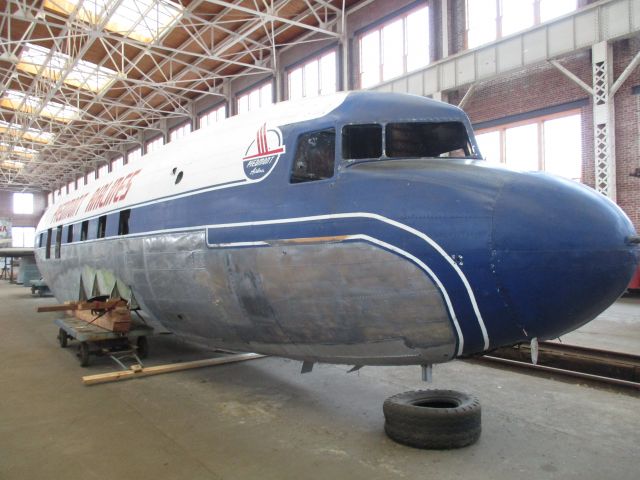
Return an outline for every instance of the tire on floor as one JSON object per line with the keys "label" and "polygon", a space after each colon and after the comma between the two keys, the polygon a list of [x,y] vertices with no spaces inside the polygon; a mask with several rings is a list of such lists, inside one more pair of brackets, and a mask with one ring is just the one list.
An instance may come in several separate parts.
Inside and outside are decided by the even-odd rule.
{"label": "tire on floor", "polygon": [[429,449],[453,449],[470,445],[477,441],[481,433],[481,407],[479,401],[475,396],[451,390],[423,390],[405,392],[388,398],[383,405],[383,411],[385,418],[385,431],[390,438],[402,444],[418,448]]}

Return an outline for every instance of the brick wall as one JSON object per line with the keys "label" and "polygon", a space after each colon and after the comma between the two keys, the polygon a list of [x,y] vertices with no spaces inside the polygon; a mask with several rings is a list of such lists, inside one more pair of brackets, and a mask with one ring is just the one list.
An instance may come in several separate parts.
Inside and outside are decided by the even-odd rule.
{"label": "brick wall", "polygon": [[[546,108],[590,97],[585,91],[551,65],[543,64],[478,85],[464,108],[473,123],[489,121]],[[640,229],[640,178],[629,176],[640,164],[639,124],[640,116],[640,96],[632,94],[632,87],[640,84],[640,69],[636,69],[618,91],[615,98],[617,201],[634,223],[636,229]],[[592,104],[590,99],[589,104],[581,108],[583,132],[582,139],[583,161],[583,183],[593,187],[595,182],[595,175]],[[616,42],[613,46],[614,68],[614,79],[618,77],[640,49],[640,37]],[[561,59],[562,64],[588,84],[592,85],[591,56],[589,51]],[[457,104],[466,90],[449,93],[449,102]]]}
{"label": "brick wall", "polygon": [[11,220],[13,226],[20,227],[36,227],[46,207],[46,195],[41,193],[34,193],[34,213],[31,215],[19,215],[13,213],[13,194],[12,192],[0,190],[0,218]]}

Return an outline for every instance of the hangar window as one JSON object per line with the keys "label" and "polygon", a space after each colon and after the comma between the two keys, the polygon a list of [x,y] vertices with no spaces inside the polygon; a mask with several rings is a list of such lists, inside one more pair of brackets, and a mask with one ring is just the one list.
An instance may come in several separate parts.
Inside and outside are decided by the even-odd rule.
{"label": "hangar window", "polygon": [[62,225],[61,225],[56,228],[56,237],[54,255],[56,259],[60,259],[61,255],[62,230],[63,228]]}
{"label": "hangar window", "polygon": [[191,121],[187,121],[173,128],[169,132],[169,141],[171,142],[179,139],[184,137],[191,132]]}
{"label": "hangar window", "polygon": [[446,122],[436,123],[415,122],[411,123],[391,123],[386,125],[385,138],[385,144],[386,156],[392,158],[443,157],[470,157],[472,151],[465,126],[459,122]]}
{"label": "hangar window", "polygon": [[428,7],[424,6],[395,17],[378,28],[366,30],[359,38],[360,65],[360,88],[367,88],[390,79],[425,66],[429,63],[429,12]]}
{"label": "hangar window", "polygon": [[11,233],[12,247],[30,247],[34,246],[35,242],[35,227],[11,227]]}
{"label": "hangar window", "polygon": [[198,121],[199,128],[207,127],[226,118],[226,104],[222,104],[221,106],[215,107],[200,114]]}
{"label": "hangar window", "polygon": [[88,232],[89,220],[84,220],[81,225],[80,238],[81,241],[87,240],[88,236]]}
{"label": "hangar window", "polygon": [[573,11],[577,9],[577,0],[530,0],[526,2],[519,0],[467,0],[466,8],[467,18],[467,42],[469,49],[485,44],[526,29],[538,24],[543,23]]}
{"label": "hangar window", "polygon": [[295,159],[291,175],[291,183],[297,183],[324,179],[332,177],[334,172],[335,156],[335,131],[333,128],[300,135],[297,146]]}
{"label": "hangar window", "polygon": [[119,156],[110,161],[110,172],[114,172],[118,170],[123,167],[124,161],[123,156]]}
{"label": "hangar window", "polygon": [[103,238],[105,237],[107,216],[103,215],[98,218],[97,231],[97,237],[95,238]]}
{"label": "hangar window", "polygon": [[47,259],[49,259],[51,254],[52,231],[52,229],[48,229],[47,232],[46,250],[45,257]]}
{"label": "hangar window", "polygon": [[129,221],[131,209],[126,210],[122,210],[119,214],[118,235],[127,235],[129,232]]}
{"label": "hangar window", "polygon": [[13,214],[33,214],[34,206],[34,197],[32,193],[13,193]]}
{"label": "hangar window", "polygon": [[160,135],[158,136],[153,138],[145,143],[145,154],[148,154],[153,152],[157,150],[161,147],[162,147],[164,143],[163,137],[164,136]]}
{"label": "hangar window", "polygon": [[73,225],[69,225],[67,228],[67,243],[72,243],[73,241]]}
{"label": "hangar window", "polygon": [[273,91],[272,82],[269,81],[248,91],[237,97],[237,114],[241,114],[256,110],[260,108],[264,107],[273,103]]}
{"label": "hangar window", "polygon": [[126,155],[127,164],[131,163],[140,159],[142,154],[141,152],[141,148],[137,147],[127,152]]}
{"label": "hangar window", "polygon": [[102,179],[106,177],[108,175],[109,171],[109,164],[104,164],[98,168],[98,178]]}
{"label": "hangar window", "polygon": [[582,172],[582,122],[580,112],[572,111],[535,118],[517,123],[512,123],[478,131],[476,139],[484,158],[491,163],[503,164],[520,170],[539,171],[545,171],[581,182]]}
{"label": "hangar window", "polygon": [[288,72],[287,76],[288,82],[288,99],[293,100],[335,93],[337,88],[336,83],[337,78],[336,67],[336,50],[332,51],[323,55],[319,56]]}
{"label": "hangar window", "polygon": [[360,125],[347,125],[342,128],[342,155],[344,159],[357,159],[380,158],[382,155],[382,126],[378,124],[364,124]]}

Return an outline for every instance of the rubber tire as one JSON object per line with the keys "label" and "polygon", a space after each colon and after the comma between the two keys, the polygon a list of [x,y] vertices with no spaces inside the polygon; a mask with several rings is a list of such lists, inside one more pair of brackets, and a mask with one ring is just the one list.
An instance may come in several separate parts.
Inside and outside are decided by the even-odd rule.
{"label": "rubber tire", "polygon": [[82,342],[79,344],[78,351],[78,359],[79,357],[81,367],[87,367],[89,364],[89,346],[87,342]]}
{"label": "rubber tire", "polygon": [[59,330],[58,337],[59,344],[61,348],[66,348],[68,344],[68,336],[64,329],[60,328]]}
{"label": "rubber tire", "polygon": [[383,405],[383,411],[385,418],[385,432],[394,441],[412,447],[426,449],[451,449],[464,447],[473,444],[479,439],[481,432],[481,407],[478,399],[474,396],[451,390],[423,390],[405,392],[388,398]]}
{"label": "rubber tire", "polygon": [[137,349],[137,355],[142,359],[144,359],[148,357],[149,353],[149,345],[146,336],[139,336],[136,343]]}

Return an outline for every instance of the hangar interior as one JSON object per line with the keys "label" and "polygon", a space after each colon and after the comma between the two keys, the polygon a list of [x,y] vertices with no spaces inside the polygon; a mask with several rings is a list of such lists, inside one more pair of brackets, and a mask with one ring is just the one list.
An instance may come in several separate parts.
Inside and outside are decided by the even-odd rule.
{"label": "hangar interior", "polygon": [[[584,184],[616,202],[640,231],[640,0],[5,0],[0,7],[0,230],[0,247],[32,248],[36,227],[46,208],[62,204],[78,190],[108,177],[159,149],[229,117],[247,115],[276,103],[354,90],[408,93],[457,105],[469,115],[481,153],[487,162],[521,170],[547,172]],[[397,445],[383,435],[381,403],[397,391],[425,388],[418,367],[369,367],[347,375],[343,366],[322,365],[301,377],[298,362],[271,357],[245,363],[99,387],[82,387],[72,353],[55,350],[55,314],[35,315],[35,307],[50,304],[52,299],[34,298],[23,288],[2,280],[0,287],[2,332],[0,418],[0,478],[38,478],[119,475],[146,478],[402,478],[437,473],[438,477],[549,478],[636,478],[635,447],[640,440],[637,388],[601,387],[584,380],[549,378],[550,372],[531,375],[461,360],[434,368],[435,386],[476,392],[483,402],[483,436],[477,444],[458,451],[431,453]],[[571,344],[636,355],[640,346],[640,304],[634,295],[621,299],[597,319],[566,337]],[[212,354],[167,335],[153,338],[153,361],[165,362],[196,359]],[[102,373],[113,369],[109,362],[96,362],[89,370]],[[640,269],[629,287],[640,291]]]}

